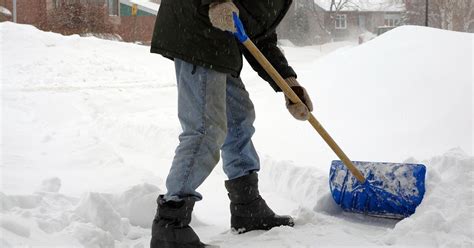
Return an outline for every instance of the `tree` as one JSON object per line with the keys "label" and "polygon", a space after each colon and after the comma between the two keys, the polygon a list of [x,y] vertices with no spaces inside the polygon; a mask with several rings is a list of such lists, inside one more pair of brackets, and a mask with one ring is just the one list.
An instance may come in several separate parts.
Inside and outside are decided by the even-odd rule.
{"label": "tree", "polygon": [[[429,0],[429,26],[439,28],[456,31],[473,32],[474,30],[474,4],[472,0]],[[426,0],[404,0],[407,10],[407,22],[411,24],[423,25],[424,23]]]}
{"label": "tree", "polygon": [[331,0],[330,11],[332,13],[337,13],[345,8],[350,8],[348,7],[354,8],[358,8],[357,4],[354,2],[350,0]]}
{"label": "tree", "polygon": [[284,20],[286,20],[284,25],[279,25],[285,27],[284,29],[280,29],[294,44],[299,45],[309,45],[314,43],[316,38],[316,33],[315,28],[319,23],[316,18],[313,14],[312,10],[316,8],[315,5],[314,0],[294,0],[293,3]]}
{"label": "tree", "polygon": [[404,3],[406,7],[406,11],[404,17],[402,18],[406,21],[404,22],[414,25],[423,25],[424,11],[422,11],[424,4],[422,1],[418,0],[404,0]]}
{"label": "tree", "polygon": [[434,7],[436,11],[436,15],[439,19],[441,25],[441,29],[454,30],[454,23],[455,13],[458,9],[458,3],[462,0],[432,0],[433,2],[433,7]]}
{"label": "tree", "polygon": [[457,7],[459,11],[458,11],[454,14],[459,16],[454,18],[457,19],[461,22],[462,27],[462,31],[469,32],[474,32],[474,4],[472,0],[460,0]]}
{"label": "tree", "polygon": [[98,33],[113,33],[113,26],[108,21],[108,10],[106,5],[100,2],[82,1],[66,1],[48,13],[48,25],[50,30],[64,34],[75,34]]}
{"label": "tree", "polygon": [[307,18],[306,14],[303,8],[298,8],[294,14],[290,22],[291,27],[290,32],[293,42],[298,45],[303,45],[307,43],[308,36],[309,30],[309,22]]}

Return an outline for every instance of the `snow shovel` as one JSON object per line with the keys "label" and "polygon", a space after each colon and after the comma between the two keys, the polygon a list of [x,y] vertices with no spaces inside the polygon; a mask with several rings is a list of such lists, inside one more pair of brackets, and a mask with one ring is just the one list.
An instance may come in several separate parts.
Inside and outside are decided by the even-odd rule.
{"label": "snow shovel", "polygon": [[[359,213],[379,217],[402,219],[414,213],[416,208],[422,201],[425,190],[424,184],[426,171],[425,165],[419,164],[397,163],[364,162],[351,161],[314,116],[310,113],[308,121],[336,154],[341,159],[333,161],[330,169],[329,184],[333,199],[344,211]],[[277,71],[248,37],[238,16],[235,12],[233,17],[236,28],[235,36],[255,58],[290,100],[297,103],[302,102]]]}

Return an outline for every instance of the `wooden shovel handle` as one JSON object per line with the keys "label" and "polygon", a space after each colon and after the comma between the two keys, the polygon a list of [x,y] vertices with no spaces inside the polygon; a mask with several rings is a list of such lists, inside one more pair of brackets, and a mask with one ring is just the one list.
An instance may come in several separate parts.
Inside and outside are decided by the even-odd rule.
{"label": "wooden shovel handle", "polygon": [[[242,43],[277,84],[288,98],[295,103],[301,103],[301,100],[271,64],[255,45],[249,38],[242,42]],[[363,183],[365,182],[365,178],[360,171],[356,168],[352,162],[337,144],[314,116],[311,112],[308,120],[311,124],[330,147],[343,162],[346,166],[357,179],[359,182]]]}

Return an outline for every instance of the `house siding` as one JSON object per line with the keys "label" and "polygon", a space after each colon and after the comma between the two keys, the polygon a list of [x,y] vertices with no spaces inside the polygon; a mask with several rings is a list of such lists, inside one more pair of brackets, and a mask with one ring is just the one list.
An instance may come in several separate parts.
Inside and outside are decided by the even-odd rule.
{"label": "house siding", "polygon": [[[357,39],[359,35],[368,31],[373,33],[377,33],[378,27],[385,25],[385,15],[402,16],[402,12],[360,11],[342,11],[338,14],[345,14],[347,18],[347,25],[346,29],[336,29],[334,19],[330,16],[335,14],[327,11],[316,5],[310,8],[296,5],[294,1],[288,13],[277,30],[279,38],[290,40],[297,45],[306,45],[328,43],[326,42],[351,39],[353,40]],[[151,40],[156,15],[139,8],[137,12],[137,16],[131,16],[132,6],[117,1],[120,16],[113,16],[107,17],[107,21],[114,27],[112,31],[121,36],[124,41],[134,42],[137,41],[149,44]],[[54,10],[54,0],[39,0],[35,1],[25,0],[17,0],[17,14],[19,23],[31,24],[41,28],[47,24],[47,15],[48,11]],[[12,0],[0,0],[0,5],[12,10]],[[301,14],[305,18],[299,18],[298,22],[304,21],[304,25],[295,28],[295,23],[296,17]],[[159,4],[160,1],[153,1]]]}
{"label": "house siding", "polygon": [[[17,11],[16,9],[17,17],[17,23],[25,24],[29,24],[41,27],[46,24],[47,1],[43,0],[44,1],[37,0],[33,1],[29,0],[17,0]],[[5,7],[10,10],[13,15],[13,0],[0,0],[0,5]]]}
{"label": "house siding", "polygon": [[[325,26],[331,30],[331,34],[332,38],[336,41],[352,39],[356,39],[359,35],[365,32],[377,33],[379,27],[385,26],[385,16],[388,15],[401,19],[402,14],[399,12],[388,12],[346,11],[342,11],[337,13],[341,15],[346,15],[346,19],[347,25],[346,29],[336,29],[334,19],[332,18],[330,13],[326,13],[325,20]],[[361,23],[362,20],[365,23]]]}
{"label": "house siding", "polygon": [[118,17],[111,17],[115,23],[115,32],[120,35],[123,40],[129,42],[140,42],[144,44],[150,44],[151,42],[156,16],[122,16]]}
{"label": "house siding", "polygon": [[[316,4],[314,5],[309,4],[304,0],[299,1],[294,1],[288,13],[277,30],[280,39],[287,39],[298,45],[307,45],[327,43],[331,41],[350,40],[358,40],[359,36],[364,33],[369,32],[376,34],[379,27],[385,25],[385,15],[391,15],[399,17],[400,20],[404,11],[349,11],[331,12]],[[346,15],[346,29],[336,29],[334,15],[341,14]],[[304,16],[305,21],[310,24],[302,26],[309,26],[302,29],[300,23],[295,22],[296,17],[300,15]]]}
{"label": "house siding", "polygon": [[[277,31],[279,39],[286,39],[291,41],[297,45],[308,45],[325,43],[331,40],[328,30],[325,30],[324,25],[325,11],[317,5],[314,6],[314,9],[304,8],[297,8],[296,1],[293,1],[292,5],[280,24],[277,28]],[[304,15],[304,18],[308,23],[307,31],[306,29],[303,34],[299,33],[297,29],[294,28],[294,24],[295,18],[298,13]]]}
{"label": "house siding", "polygon": [[[137,11],[137,16],[131,16],[131,7],[126,5],[120,7],[120,14],[123,16],[106,16],[106,22],[113,26],[112,32],[119,35],[124,41],[131,42],[140,42],[144,44],[150,44],[151,42],[156,15],[140,10]],[[56,8],[53,0],[37,0],[33,1],[29,0],[17,0],[17,22],[20,23],[33,25],[43,30],[50,31],[48,24],[48,13]],[[0,0],[0,5],[5,7],[13,12],[13,0]],[[60,30],[54,30],[57,32],[65,33]]]}
{"label": "house siding", "polygon": [[[120,16],[132,16],[132,7],[128,5],[121,3],[120,6]],[[138,9],[137,12],[137,16],[155,16],[154,14]]]}

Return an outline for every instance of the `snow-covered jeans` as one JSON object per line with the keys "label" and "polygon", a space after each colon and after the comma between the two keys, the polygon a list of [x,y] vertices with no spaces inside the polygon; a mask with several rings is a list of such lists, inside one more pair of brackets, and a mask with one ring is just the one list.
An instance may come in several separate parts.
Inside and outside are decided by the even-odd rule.
{"label": "snow-covered jeans", "polygon": [[179,142],[171,168],[166,181],[167,193],[164,200],[179,200],[190,195],[199,201],[203,197],[196,190],[209,175],[219,161],[221,150],[224,171],[230,180],[247,175],[251,172],[259,170],[260,166],[258,157],[251,139],[255,130],[253,124],[255,117],[254,107],[240,78],[235,78],[230,75],[191,64],[175,58],[178,93],[178,117],[183,130],[179,137]]}

